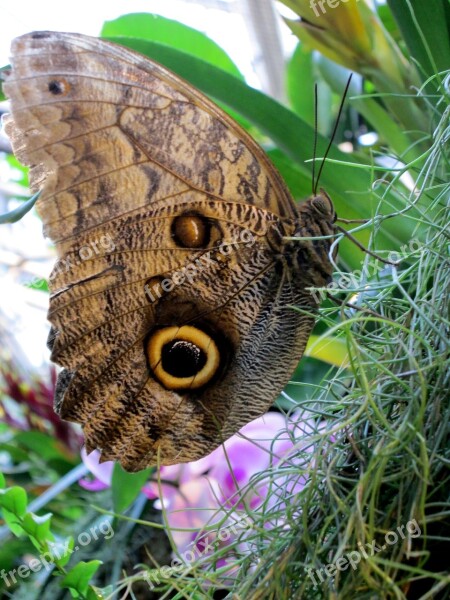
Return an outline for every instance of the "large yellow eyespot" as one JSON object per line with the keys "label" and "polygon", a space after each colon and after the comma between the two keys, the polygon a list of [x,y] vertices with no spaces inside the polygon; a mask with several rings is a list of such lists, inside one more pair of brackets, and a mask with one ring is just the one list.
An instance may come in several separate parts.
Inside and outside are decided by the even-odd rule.
{"label": "large yellow eyespot", "polygon": [[220,352],[215,342],[210,335],[195,327],[187,326],[174,326],[163,328],[154,332],[148,340],[146,347],[149,364],[156,378],[168,389],[197,389],[208,383],[217,372],[220,364]]}

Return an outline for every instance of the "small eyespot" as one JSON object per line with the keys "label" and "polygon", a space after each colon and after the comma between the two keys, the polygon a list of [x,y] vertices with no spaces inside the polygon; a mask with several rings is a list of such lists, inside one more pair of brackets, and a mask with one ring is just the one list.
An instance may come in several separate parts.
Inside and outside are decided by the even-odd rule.
{"label": "small eyespot", "polygon": [[177,217],[173,220],[172,227],[172,236],[175,242],[179,247],[188,248],[204,248],[208,246],[210,239],[210,229],[211,229],[209,221],[201,215],[195,214],[185,214]]}
{"label": "small eyespot", "polygon": [[213,338],[201,329],[191,326],[172,326],[157,330],[151,335],[146,344],[147,359],[155,377],[168,389],[177,390],[189,390],[201,388],[209,382],[217,373],[221,360],[220,352]]}
{"label": "small eyespot", "polygon": [[64,79],[58,80],[51,80],[48,84],[48,90],[51,94],[56,95],[67,95],[71,88],[70,84]]}

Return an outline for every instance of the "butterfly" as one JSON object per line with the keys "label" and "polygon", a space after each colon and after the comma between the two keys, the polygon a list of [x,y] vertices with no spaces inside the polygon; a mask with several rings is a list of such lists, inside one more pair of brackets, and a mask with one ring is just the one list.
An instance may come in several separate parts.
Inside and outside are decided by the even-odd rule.
{"label": "butterfly", "polygon": [[309,288],[327,285],[332,275],[330,249],[336,230],[333,202],[323,189],[296,207],[283,180],[261,148],[238,124],[199,91],[160,65],[128,49],[84,35],[36,31],[13,40],[10,71],[3,86],[12,107],[4,125],[17,158],[30,169],[31,190],[41,192],[36,206],[44,225],[44,232],[54,243],[59,257],[49,278],[50,359],[61,366],[55,396],[55,411],[64,419],[82,424],[87,451],[101,450],[101,461],[116,460],[129,472],[156,464],[167,465],[200,459],[249,422],[265,413],[285,386],[302,355],[315,321],[317,302]]}

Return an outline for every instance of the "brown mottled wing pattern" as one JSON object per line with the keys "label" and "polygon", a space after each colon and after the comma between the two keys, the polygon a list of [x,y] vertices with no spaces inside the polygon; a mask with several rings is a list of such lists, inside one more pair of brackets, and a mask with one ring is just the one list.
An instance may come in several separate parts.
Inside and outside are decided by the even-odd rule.
{"label": "brown mottled wing pattern", "polygon": [[[265,412],[285,384],[302,353],[313,323],[311,318],[288,307],[297,303],[307,308],[314,305],[304,288],[308,283],[286,268],[277,268],[267,231],[282,222],[292,223],[299,217],[281,178],[252,139],[209,100],[167,70],[130,50],[86,36],[38,31],[14,40],[12,48],[12,71],[3,87],[12,104],[6,128],[18,158],[29,167],[32,190],[42,190],[37,206],[47,235],[55,242],[59,258],[50,277],[50,309],[52,360],[64,367],[58,383],[56,409],[64,418],[82,423],[88,449],[99,448],[104,459],[119,460],[127,470],[137,470],[154,463],[169,464],[201,458],[253,418]],[[226,360],[219,377],[199,391],[166,389],[152,374],[145,351],[146,338],[155,327],[204,323],[213,328],[224,341]],[[184,247],[174,239],[173,222],[182,214],[198,214],[211,230],[202,248]],[[161,296],[149,296],[147,282],[168,279],[191,268],[190,275]],[[219,247],[232,244],[231,252],[220,252]]]}

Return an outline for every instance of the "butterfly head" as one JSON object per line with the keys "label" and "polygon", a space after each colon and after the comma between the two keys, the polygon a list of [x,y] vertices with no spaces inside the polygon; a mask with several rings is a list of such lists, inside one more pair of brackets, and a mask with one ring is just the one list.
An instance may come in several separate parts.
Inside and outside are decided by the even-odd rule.
{"label": "butterfly head", "polygon": [[325,190],[320,189],[320,193],[313,195],[299,206],[299,217],[294,221],[292,238],[297,238],[286,244],[284,255],[291,253],[293,266],[298,269],[303,279],[308,281],[308,285],[319,286],[326,285],[331,280],[333,269],[332,261],[337,257],[337,246],[335,242],[336,227],[335,222],[337,217],[332,200]]}
{"label": "butterfly head", "polygon": [[335,210],[334,205],[330,197],[324,189],[320,187],[320,193],[315,195],[310,198],[310,203],[312,207],[323,219],[331,224],[334,224],[337,218],[337,215]]}

